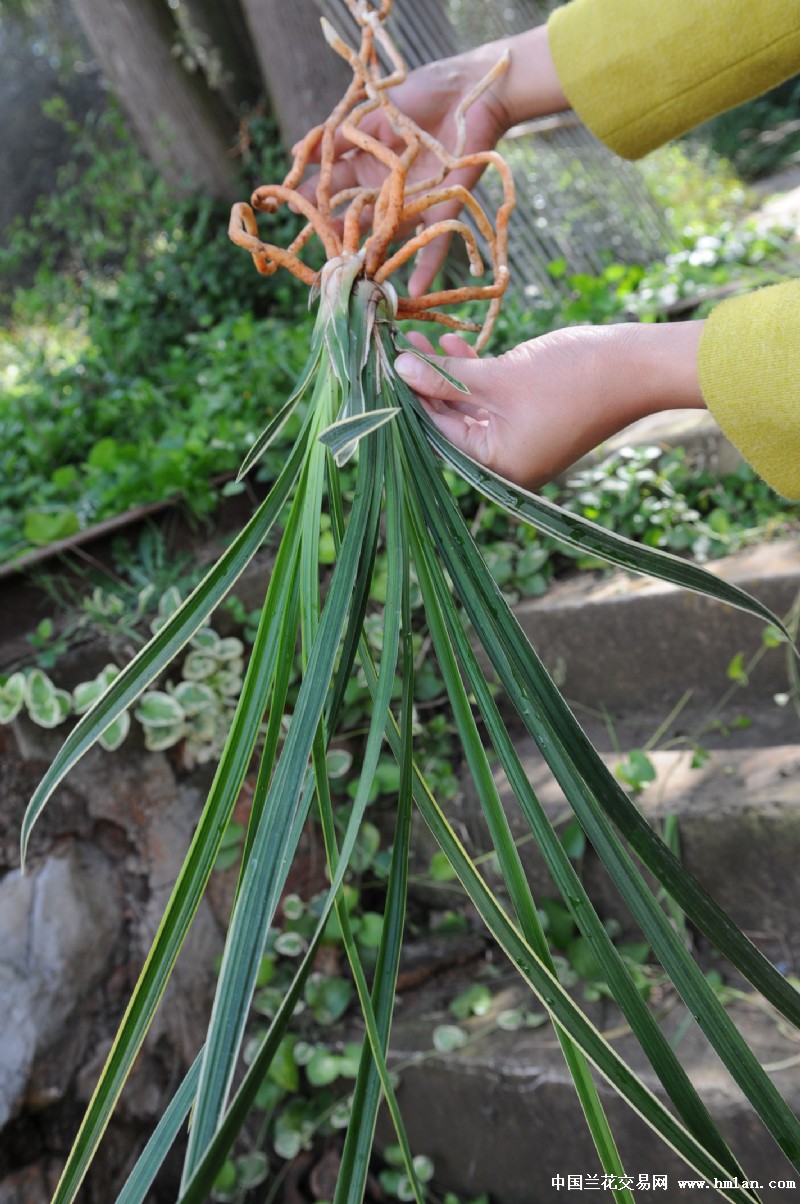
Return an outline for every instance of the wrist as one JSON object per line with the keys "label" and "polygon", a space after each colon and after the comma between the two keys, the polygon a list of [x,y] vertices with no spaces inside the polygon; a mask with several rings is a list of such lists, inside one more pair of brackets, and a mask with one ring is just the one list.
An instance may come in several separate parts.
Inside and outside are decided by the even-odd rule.
{"label": "wrist", "polygon": [[511,62],[500,83],[500,93],[507,129],[520,123],[565,110],[570,107],[557,75],[550,49],[547,24],[542,24],[524,33],[506,39],[504,45],[511,53]]}
{"label": "wrist", "polygon": [[699,382],[698,367],[698,347],[705,322],[700,320],[668,324],[623,324],[610,328],[615,332],[616,342],[611,380],[615,374],[621,402],[629,414],[627,423],[666,409],[706,409]]}
{"label": "wrist", "polygon": [[547,25],[543,24],[521,34],[512,36],[486,44],[468,53],[473,60],[473,68],[477,66],[481,76],[488,72],[506,50],[510,53],[509,65],[491,89],[498,124],[503,134],[514,125],[569,108],[569,104],[559,82],[550,50]]}

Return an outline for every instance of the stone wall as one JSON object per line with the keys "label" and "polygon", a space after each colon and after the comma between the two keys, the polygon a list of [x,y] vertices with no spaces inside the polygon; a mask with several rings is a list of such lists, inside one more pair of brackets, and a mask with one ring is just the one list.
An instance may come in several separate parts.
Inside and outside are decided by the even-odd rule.
{"label": "stone wall", "polygon": [[[180,773],[165,755],[146,753],[133,737],[114,755],[95,749],[80,762],[44,814],[34,834],[26,873],[20,874],[18,844],[23,808],[62,737],[17,723],[14,730],[0,727],[0,789],[4,803],[0,817],[0,1203],[46,1204],[94,1087],[181,865],[205,797],[205,779]],[[86,1204],[105,1204],[114,1197],[141,1146],[204,1039],[215,984],[214,959],[221,950],[231,891],[230,875],[215,875],[208,898],[202,902],[145,1046],[123,1096],[82,1196]],[[175,1178],[167,1166],[160,1199],[174,1198]]]}

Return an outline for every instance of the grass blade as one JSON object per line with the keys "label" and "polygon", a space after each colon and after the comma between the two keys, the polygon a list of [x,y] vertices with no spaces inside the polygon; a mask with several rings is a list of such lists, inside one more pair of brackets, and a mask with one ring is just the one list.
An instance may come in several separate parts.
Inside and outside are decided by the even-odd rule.
{"label": "grass blade", "polygon": [[237,481],[241,480],[261,457],[278,435],[296,409],[298,404],[307,390],[319,363],[324,345],[324,330],[321,319],[321,309],[312,334],[310,354],[293,392],[273,416],[249,449],[237,475]]}
{"label": "grass blade", "polygon": [[53,792],[71,769],[114,721],[161,673],[202,625],[232,587],[265,539],[281,513],[299,473],[308,439],[309,427],[306,426],[296,442],[286,465],[268,496],[240,534],[203,580],[158,633],[117,676],[92,709],[83,716],[64,742],[29,803],[21,827],[21,860],[23,865],[32,828]]}
{"label": "grass blade", "polygon": [[[449,641],[464,667],[469,685],[509,782],[534,835],[547,866],[580,931],[585,936],[613,994],[669,1096],[690,1132],[727,1168],[729,1178],[747,1179],[724,1141],[648,1007],[592,905],[578,875],[530,785],[449,594],[446,581],[435,557],[421,545],[415,555],[423,597],[427,592],[426,612],[434,617],[441,614],[446,631],[438,633],[438,658],[443,668],[450,657]],[[462,743],[467,750],[471,743],[478,746],[472,757],[480,761],[483,749],[472,721],[472,736],[462,731]],[[501,810],[492,774],[481,764],[484,775],[484,790],[494,796],[493,805]],[[542,957],[541,947],[524,928],[524,935]],[[511,896],[519,913],[519,888]],[[435,623],[430,624],[435,641]]]}
{"label": "grass blade", "polygon": [[143,1204],[162,1163],[188,1116],[195,1096],[200,1067],[200,1055],[198,1055],[161,1118],[156,1128],[137,1161],[116,1200],[116,1204]]}
{"label": "grass blade", "polygon": [[640,544],[569,511],[508,481],[464,455],[442,436],[413,394],[406,388],[401,394],[404,404],[411,407],[422,421],[429,441],[441,458],[475,488],[506,511],[570,547],[586,552],[633,572],[657,578],[726,603],[753,615],[775,626],[790,644],[791,638],[783,623],[765,606],[745,591],[697,565],[663,550]]}
{"label": "grass blade", "polygon": [[[434,648],[443,676],[467,761],[489,829],[493,845],[523,935],[553,976],[556,971],[534,901],[497,790],[453,653],[445,613],[460,626],[451,598],[441,577],[434,583],[432,558],[429,536],[413,514],[409,522],[412,548]],[[557,1027],[556,1032],[604,1172],[615,1177],[624,1177],[624,1169],[586,1060],[563,1030]],[[624,1204],[633,1204],[633,1197],[628,1189],[620,1189],[615,1195]]]}
{"label": "grass blade", "polygon": [[[380,713],[384,726],[389,712],[400,633],[397,622],[402,618],[403,658],[401,720],[401,741],[403,753],[395,835],[383,929],[374,976],[373,999],[375,1037],[362,1050],[334,1204],[357,1204],[363,1199],[381,1092],[389,1082],[385,1067],[404,926],[410,833],[411,797],[411,742],[414,674],[409,597],[409,571],[406,534],[403,518],[401,483],[396,449],[392,440],[388,456],[386,499],[386,536],[389,576],[385,609],[386,623],[380,673],[376,685],[373,719]],[[396,1125],[408,1178],[417,1199],[422,1198],[405,1130]],[[393,654],[387,672],[383,672],[387,643]]]}
{"label": "grass blade", "polygon": [[[193,839],[153,943],[56,1190],[53,1204],[67,1204],[75,1198],[149,1027],[208,880],[252,754],[274,673],[280,627],[275,617],[285,609],[291,586],[290,562],[293,544],[286,540],[276,560],[256,638],[229,736]],[[291,514],[288,529],[293,527]]]}
{"label": "grass blade", "polygon": [[359,558],[370,514],[380,503],[374,455],[366,454],[360,462],[356,496],[340,556],[333,573],[317,636],[309,655],[307,671],[299,691],[292,722],[267,798],[263,819],[256,834],[229,928],[207,1041],[196,1107],[184,1169],[184,1183],[188,1182],[222,1118],[268,928],[288,866],[289,809],[298,798],[314,738],[327,695],[357,573]]}
{"label": "grass blade", "polygon": [[[583,1053],[629,1104],[687,1163],[710,1182],[715,1178],[725,1179],[725,1170],[666,1109],[606,1042],[549,972],[509,919],[484,881],[435,801],[423,777],[414,765],[413,797],[426,823],[450,862],[493,937],[557,1023],[561,1025]],[[719,1188],[719,1194],[737,1204],[752,1204],[754,1197],[746,1191],[734,1188]],[[397,724],[391,718],[386,736],[398,763],[402,756]],[[362,664],[370,690],[374,692],[376,675],[368,650],[362,644]]]}
{"label": "grass blade", "polygon": [[[443,482],[426,440],[421,436],[415,417],[410,415],[406,430],[421,472],[429,478],[458,545],[474,549],[472,580],[465,582],[468,592],[480,591],[482,597],[474,599],[479,619],[476,631],[489,610],[499,610],[506,615],[506,626],[513,638],[517,679],[525,682],[530,698],[525,704],[524,722],[534,721],[531,700],[537,699],[541,714],[559,733],[559,740],[581,776],[594,776],[604,783],[599,802],[634,851],[691,920],[725,956],[794,1026],[800,1028],[800,994],[791,986],[678,861],[610,774],[542,665],[494,584]],[[418,411],[413,397],[407,389],[399,394],[406,408]]]}
{"label": "grass blade", "polygon": [[333,903],[331,894],[323,908],[316,930],[294,978],[257,1050],[239,1087],[216,1132],[205,1148],[195,1170],[181,1191],[177,1204],[206,1204],[222,1166],[240,1130],[247,1119],[266,1074],[289,1024],[316,955]]}
{"label": "grass blade", "polygon": [[356,450],[359,441],[395,417],[399,411],[395,408],[389,409],[373,410],[368,413],[355,415],[349,418],[341,419],[329,427],[318,437],[333,455],[337,467],[342,467]]}
{"label": "grass blade", "polygon": [[[448,571],[481,640],[510,697],[547,760],[587,834],[654,951],[704,1033],[788,1158],[800,1167],[800,1126],[688,953],[612,829],[603,809],[614,780],[595,752],[593,764],[583,767],[568,734],[575,719],[538,660],[487,570],[446,487],[416,424],[403,423],[404,443],[409,459],[409,476]],[[681,865],[681,879],[693,882]]]}

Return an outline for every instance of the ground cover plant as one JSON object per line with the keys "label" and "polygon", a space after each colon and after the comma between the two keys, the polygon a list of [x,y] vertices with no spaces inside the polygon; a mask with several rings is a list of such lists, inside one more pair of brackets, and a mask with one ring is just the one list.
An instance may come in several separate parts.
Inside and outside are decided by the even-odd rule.
{"label": "ground cover plant", "polygon": [[[331,47],[351,64],[354,82],[329,120],[306,137],[285,183],[259,187],[251,205],[235,206],[229,230],[266,276],[284,266],[319,293],[309,358],[293,393],[252,445],[242,471],[252,468],[308,394],[300,429],[271,492],[210,572],[80,720],[46,774],[26,814],[22,834],[23,858],[32,827],[68,769],[143,693],[208,620],[271,530],[280,523],[283,533],[231,729],[189,852],[54,1197],[58,1204],[74,1200],[143,1041],[228,830],[230,818],[264,721],[266,728],[236,895],[206,1042],[118,1198],[125,1204],[143,1200],[162,1160],[191,1115],[180,1200],[205,1200],[283,1042],[332,913],[336,915],[367,1034],[357,1068],[335,1199],[362,1200],[379,1103],[383,1097],[395,1127],[400,1161],[413,1199],[425,1197],[386,1063],[404,918],[411,813],[416,805],[489,931],[552,1019],[605,1173],[618,1177],[617,1200],[633,1199],[590,1069],[592,1064],[663,1139],[708,1183],[747,1179],[645,1003],[636,965],[622,957],[593,908],[564,846],[550,825],[524,773],[470,638],[482,644],[511,704],[540,747],[585,833],[617,884],[650,947],[704,1033],[787,1158],[800,1169],[800,1126],[743,1039],[632,859],[636,855],[689,920],[794,1026],[800,1026],[800,996],[692,879],[603,764],[516,623],[446,484],[443,463],[491,502],[580,552],[702,592],[759,616],[788,640],[779,620],[737,588],[658,549],[633,543],[577,514],[515,487],[458,453],[441,437],[391,366],[398,346],[407,346],[397,320],[421,315],[487,337],[506,285],[505,237],[514,194],[509,172],[496,152],[464,156],[464,114],[478,89],[453,114],[453,145],[447,148],[418,129],[393,106],[387,90],[404,72],[383,25],[392,3],[349,0],[362,37],[356,52],[326,26]],[[670,1112],[606,1042],[560,981],[495,785],[494,766],[502,766],[572,919],[675,1108]],[[490,830],[510,905],[504,907],[464,849],[414,758],[415,631],[411,613],[412,565],[453,718]],[[322,825],[330,882],[291,977],[235,1091],[235,1071],[288,868],[312,805]],[[384,917],[372,970],[349,922],[345,878],[385,746],[398,762],[396,814]],[[408,299],[388,281],[426,239],[448,230],[464,239],[477,278],[485,272],[471,224],[454,218],[392,249],[402,222],[457,194],[487,243],[493,280]],[[366,739],[346,829],[337,831],[328,758],[357,660],[373,699]],[[336,128],[388,169],[381,187],[332,197],[329,186]],[[493,222],[471,197],[448,188],[447,174],[468,162],[498,171],[505,195]],[[255,213],[295,203],[308,223],[287,248],[263,240]],[[381,544],[386,565],[381,636],[377,650],[365,634],[367,604]],[[380,107],[404,146],[398,154],[371,138],[358,123]],[[322,158],[315,205],[295,190],[314,148]],[[326,513],[336,559],[323,597],[319,581],[323,517]],[[447,314],[447,305],[489,301],[483,326]],[[298,636],[303,673],[286,732],[285,711]],[[315,234],[328,258],[321,274],[302,257]],[[736,1204],[760,1198],[750,1185],[715,1189]],[[356,459],[354,496],[343,493],[340,468]],[[370,205],[373,224],[363,236],[359,220]],[[379,68],[378,47],[392,65],[387,75]],[[417,159],[428,179],[408,174]],[[402,696],[392,701],[398,670]]]}

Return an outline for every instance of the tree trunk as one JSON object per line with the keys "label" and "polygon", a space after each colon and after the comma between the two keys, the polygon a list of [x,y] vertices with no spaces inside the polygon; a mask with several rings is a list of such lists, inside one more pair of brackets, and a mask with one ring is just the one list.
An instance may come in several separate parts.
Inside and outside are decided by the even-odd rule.
{"label": "tree trunk", "polygon": [[[210,90],[201,71],[190,72],[172,52],[176,39],[176,26],[166,0],[72,0],[73,6],[108,81],[127,114],[145,152],[178,188],[194,187],[226,199],[235,193],[235,165],[229,151],[236,135],[236,120],[221,95]],[[227,0],[226,7],[239,0]]]}
{"label": "tree trunk", "polygon": [[287,147],[305,134],[307,130],[325,119],[346,90],[351,78],[350,69],[325,43],[319,24],[320,9],[313,0],[241,0],[282,140]]}

